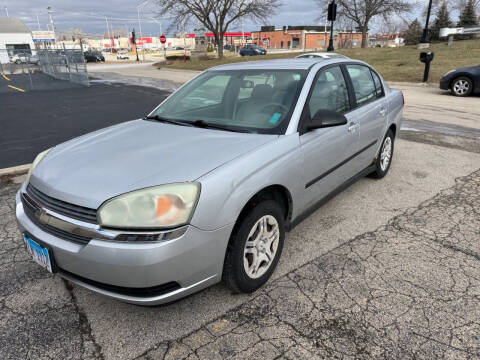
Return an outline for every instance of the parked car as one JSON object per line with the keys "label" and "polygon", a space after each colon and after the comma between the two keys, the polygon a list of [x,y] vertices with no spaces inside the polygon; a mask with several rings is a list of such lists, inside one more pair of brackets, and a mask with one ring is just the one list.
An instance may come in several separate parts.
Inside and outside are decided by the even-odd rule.
{"label": "parked car", "polygon": [[103,61],[104,63],[105,59],[104,56],[98,51],[94,51],[90,50],[91,51],[87,51],[84,53],[85,61],[88,62],[96,62]]}
{"label": "parked car", "polygon": [[320,58],[324,59],[341,58],[349,58],[341,54],[330,52],[317,52],[315,53],[310,53],[302,54],[295,57],[298,58],[303,58],[301,59],[308,58],[315,58],[319,59]]}
{"label": "parked car", "polygon": [[129,58],[128,53],[120,51],[118,52],[117,53],[117,60],[124,60],[124,59],[128,60]]}
{"label": "parked car", "polygon": [[262,55],[266,55],[267,51],[264,49],[254,44],[248,44],[241,48],[239,53],[240,53],[241,56],[251,56]]}
{"label": "parked car", "polygon": [[480,93],[480,65],[475,65],[477,66],[466,67],[455,69],[448,72],[441,78],[440,83],[440,88],[444,90],[450,90],[453,95],[463,97],[471,95]]}
{"label": "parked car", "polygon": [[21,53],[13,55],[10,59],[11,63],[22,64],[33,64],[38,65],[39,61],[39,59],[37,55],[33,55],[28,53]]}
{"label": "parked car", "polygon": [[286,59],[270,61],[229,64],[207,70],[176,91],[143,119],[123,123],[88,134],[56,146],[38,155],[16,197],[16,215],[26,247],[36,261],[48,270],[89,289],[126,302],[151,305],[169,302],[205,288],[222,280],[234,292],[254,292],[270,278],[281,256],[285,234],[332,196],[365,175],[383,179],[391,167],[395,136],[401,125],[403,110],[403,96],[400,90],[390,88],[373,68],[363,62],[345,59],[301,61]]}

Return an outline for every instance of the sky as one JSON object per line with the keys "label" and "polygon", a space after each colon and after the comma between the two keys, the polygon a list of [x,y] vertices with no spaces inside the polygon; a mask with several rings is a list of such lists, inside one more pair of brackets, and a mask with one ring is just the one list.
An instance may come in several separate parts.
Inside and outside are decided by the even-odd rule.
{"label": "sky", "polygon": [[[47,10],[48,5],[52,8],[55,27],[58,31],[66,30],[72,28],[80,28],[85,32],[91,34],[103,34],[106,30],[105,16],[107,16],[110,28],[136,29],[138,34],[137,7],[143,0],[12,0],[0,0],[0,16],[6,16],[5,6],[7,7],[9,16],[21,18],[31,30],[38,30],[37,15],[39,20],[41,30],[46,30],[50,21]],[[320,11],[315,0],[281,0],[283,4],[270,19],[269,23],[264,25],[274,25],[278,27],[285,25],[320,25],[315,19],[319,16]],[[156,16],[155,0],[144,6],[140,14],[142,19],[141,24],[143,36],[158,36],[160,31],[160,25],[151,19]],[[245,31],[258,30],[261,24],[245,20]],[[169,23],[167,19],[162,20],[162,32],[166,34]],[[192,31],[196,24],[187,24],[187,31]],[[228,30],[240,30],[240,26],[235,26]],[[174,33],[173,29],[170,34]]]}

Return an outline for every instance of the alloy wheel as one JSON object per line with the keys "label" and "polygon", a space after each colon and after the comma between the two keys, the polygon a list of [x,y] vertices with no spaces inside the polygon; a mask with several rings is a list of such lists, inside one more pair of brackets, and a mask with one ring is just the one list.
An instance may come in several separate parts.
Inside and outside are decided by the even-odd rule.
{"label": "alloy wheel", "polygon": [[462,79],[457,81],[456,81],[453,87],[454,88],[454,92],[458,95],[464,95],[469,91],[470,85],[468,82],[468,81]]}
{"label": "alloy wheel", "polygon": [[269,215],[265,215],[258,220],[251,229],[245,244],[244,253],[244,269],[246,273],[250,278],[255,279],[261,277],[269,269],[272,264],[278,249],[279,239],[280,234],[279,229],[279,225],[275,217]]}
{"label": "alloy wheel", "polygon": [[386,137],[384,143],[383,142],[380,158],[380,164],[381,170],[385,172],[389,165],[392,153],[392,140],[390,137]]}

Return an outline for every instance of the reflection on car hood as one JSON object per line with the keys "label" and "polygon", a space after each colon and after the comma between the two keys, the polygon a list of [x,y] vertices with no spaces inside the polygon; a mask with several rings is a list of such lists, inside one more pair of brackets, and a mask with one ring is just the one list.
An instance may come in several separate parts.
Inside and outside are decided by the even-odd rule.
{"label": "reflection on car hood", "polygon": [[68,202],[92,208],[96,208],[108,199],[126,192],[155,185],[178,182],[193,181],[210,171],[276,138],[276,135],[263,135],[229,132],[216,130],[173,125],[143,120],[136,120],[111,127],[88,134],[59,145],[52,149],[36,168],[31,179],[32,185],[52,197]]}

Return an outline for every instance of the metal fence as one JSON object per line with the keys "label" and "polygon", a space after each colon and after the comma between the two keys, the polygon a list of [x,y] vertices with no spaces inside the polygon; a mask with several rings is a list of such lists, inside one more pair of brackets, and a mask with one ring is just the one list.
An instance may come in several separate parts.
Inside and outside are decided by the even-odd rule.
{"label": "metal fence", "polygon": [[39,64],[41,71],[57,79],[66,80],[89,86],[89,81],[88,74],[83,52],[81,49],[55,49],[49,48],[47,49],[41,49],[37,50]]}
{"label": "metal fence", "polygon": [[46,47],[44,48],[22,50],[0,49],[0,74],[28,74],[29,76],[36,71],[40,71],[57,79],[65,80],[84,85],[89,85],[89,81],[87,69],[83,52],[80,48],[76,49],[71,49]]}

